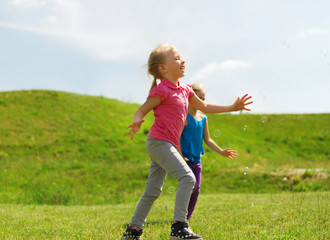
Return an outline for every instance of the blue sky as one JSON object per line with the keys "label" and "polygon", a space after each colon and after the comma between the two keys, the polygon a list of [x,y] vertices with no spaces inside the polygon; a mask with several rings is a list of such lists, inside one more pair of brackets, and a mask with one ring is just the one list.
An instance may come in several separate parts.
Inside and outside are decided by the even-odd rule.
{"label": "blue sky", "polygon": [[50,89],[113,98],[132,103],[143,103],[147,95],[151,82],[145,66],[150,51],[160,43],[169,42],[177,47],[186,61],[186,76],[181,80],[186,83],[202,83],[206,91],[206,101],[221,104],[231,104],[236,97],[248,93],[253,96],[252,113],[309,113],[330,112],[330,0],[234,0],[230,1],[216,0],[205,1],[199,0],[173,0],[161,1],[153,0],[123,1],[101,0],[92,1],[82,0],[0,0],[0,91],[6,91],[28,89]]}

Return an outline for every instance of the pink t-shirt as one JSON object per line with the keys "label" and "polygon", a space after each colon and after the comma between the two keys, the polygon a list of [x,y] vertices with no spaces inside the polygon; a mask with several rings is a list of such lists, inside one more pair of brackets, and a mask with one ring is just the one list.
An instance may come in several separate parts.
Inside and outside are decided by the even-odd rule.
{"label": "pink t-shirt", "polygon": [[148,136],[158,139],[168,141],[172,143],[175,147],[179,147],[179,142],[180,136],[184,127],[185,121],[187,116],[188,106],[188,100],[195,95],[195,94],[190,85],[178,82],[178,86],[173,83],[165,78],[161,78],[161,83],[153,88],[149,94],[148,98],[153,97],[158,97],[162,100],[161,104],[153,109],[155,118],[155,120],[149,132]]}

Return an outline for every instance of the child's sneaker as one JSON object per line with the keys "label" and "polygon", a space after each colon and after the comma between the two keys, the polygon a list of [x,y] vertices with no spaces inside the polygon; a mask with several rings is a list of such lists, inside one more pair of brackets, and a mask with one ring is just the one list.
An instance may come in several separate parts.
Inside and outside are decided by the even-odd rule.
{"label": "child's sneaker", "polygon": [[190,239],[196,239],[200,240],[204,239],[200,236],[194,233],[190,228],[187,222],[178,222],[173,224],[171,229],[172,229],[170,237],[170,240]]}
{"label": "child's sneaker", "polygon": [[126,230],[123,234],[121,238],[121,240],[141,240],[142,238],[142,236],[141,236],[143,232],[143,230],[138,228],[131,227],[128,225]]}

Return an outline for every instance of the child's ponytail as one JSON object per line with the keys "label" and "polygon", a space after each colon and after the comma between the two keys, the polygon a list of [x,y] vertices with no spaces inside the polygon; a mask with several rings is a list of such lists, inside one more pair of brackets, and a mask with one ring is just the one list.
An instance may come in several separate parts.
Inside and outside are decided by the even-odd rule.
{"label": "child's ponytail", "polygon": [[152,89],[156,86],[157,86],[157,79],[155,76],[152,82],[152,83],[151,87],[149,91],[150,93]]}
{"label": "child's ponytail", "polygon": [[148,73],[154,77],[153,80],[150,90],[151,91],[153,87],[157,86],[157,79],[161,78],[162,77],[158,69],[158,66],[165,63],[166,59],[165,53],[169,50],[174,48],[174,46],[166,43],[165,43],[158,45],[151,53],[149,57],[148,64]]}

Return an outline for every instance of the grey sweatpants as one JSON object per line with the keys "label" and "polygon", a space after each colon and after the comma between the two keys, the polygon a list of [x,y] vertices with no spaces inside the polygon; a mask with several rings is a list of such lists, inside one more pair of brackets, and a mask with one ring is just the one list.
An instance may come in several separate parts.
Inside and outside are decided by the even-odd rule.
{"label": "grey sweatpants", "polygon": [[187,210],[191,194],[195,184],[195,176],[185,161],[174,146],[170,142],[159,140],[148,136],[147,141],[147,153],[149,154],[151,161],[149,172],[149,176],[146,184],[146,188],[137,206],[131,221],[130,225],[141,228],[144,224],[154,202],[161,194],[163,184],[168,172],[172,176],[179,181],[176,196],[174,214],[174,221],[186,221]]}

